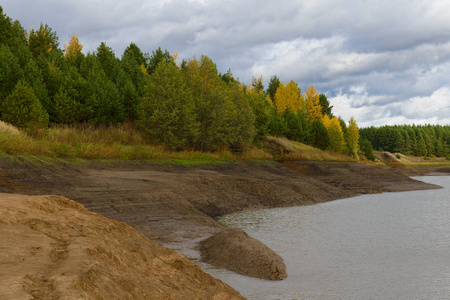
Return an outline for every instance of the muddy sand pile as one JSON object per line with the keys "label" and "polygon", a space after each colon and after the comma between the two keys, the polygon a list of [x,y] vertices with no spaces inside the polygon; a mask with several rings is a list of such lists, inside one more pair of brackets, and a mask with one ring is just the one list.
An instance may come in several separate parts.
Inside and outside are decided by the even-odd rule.
{"label": "muddy sand pile", "polygon": [[158,245],[128,225],[109,219],[87,210],[81,204],[59,196],[30,196],[6,194],[0,194],[0,299],[194,299],[244,299],[239,293],[220,281],[203,272],[199,267],[180,254]]}
{"label": "muddy sand pile", "polygon": [[222,231],[201,242],[200,241],[201,260],[216,266],[234,271],[241,274],[253,277],[272,280],[281,280],[287,278],[286,267],[282,258],[268,247],[259,241],[251,237],[240,228],[234,228]]}

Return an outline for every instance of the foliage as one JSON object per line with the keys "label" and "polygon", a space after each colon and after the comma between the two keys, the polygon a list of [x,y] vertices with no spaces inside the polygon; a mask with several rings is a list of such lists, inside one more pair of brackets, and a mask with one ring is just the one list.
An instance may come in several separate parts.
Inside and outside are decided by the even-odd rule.
{"label": "foliage", "polygon": [[433,155],[437,157],[445,157],[450,154],[450,126],[432,125],[396,125],[394,126],[370,127],[360,129],[361,138],[365,138],[372,144],[374,149],[396,153],[400,153],[420,157],[429,157]]}
{"label": "foliage", "polygon": [[253,141],[253,124],[254,116],[249,104],[244,102],[243,91],[236,82],[231,82],[227,85],[219,76],[216,66],[210,58],[206,56],[202,56],[200,62],[195,58],[183,63],[182,70],[186,78],[187,83],[193,94],[195,101],[195,112],[197,120],[200,125],[200,134],[194,146],[201,151],[213,151],[218,149],[223,146],[232,147],[235,151],[240,151]]}
{"label": "foliage", "polygon": [[312,138],[311,145],[325,151],[330,145],[330,140],[327,129],[323,123],[322,120],[317,119],[313,121],[311,128],[311,140]]}
{"label": "foliage", "polygon": [[272,112],[274,112],[267,98],[262,91],[252,88],[246,89],[246,94],[254,115],[255,119],[253,124],[256,131],[253,141],[254,144],[262,148],[262,144],[266,137],[270,132],[270,125]]}
{"label": "foliage", "polygon": [[10,48],[4,45],[0,45],[0,105],[2,100],[7,97],[12,91],[17,82],[23,77],[23,70],[20,66],[19,61],[14,55],[10,49]]}
{"label": "foliage", "polygon": [[295,113],[291,112],[289,108],[284,111],[283,118],[285,122],[285,130],[283,135],[288,138],[297,141],[302,142],[306,142],[308,135],[308,130],[309,130],[306,116],[304,112],[299,112]]}
{"label": "foliage", "polygon": [[361,152],[363,153],[366,158],[370,160],[375,161],[375,156],[373,152],[373,148],[369,140],[365,139],[361,139],[359,140]]}
{"label": "foliage", "polygon": [[140,108],[138,123],[144,134],[156,143],[161,144],[170,149],[178,149],[189,143],[193,144],[198,135],[199,125],[195,119],[194,108],[194,103],[192,93],[186,87],[185,80],[180,71],[177,67],[162,60],[151,76],[146,87],[141,109]]}
{"label": "foliage", "polygon": [[171,55],[169,51],[165,50],[164,52],[160,47],[154,51],[153,52],[151,57],[149,58],[148,63],[147,70],[150,75],[154,72],[156,68],[161,61],[165,61],[167,63],[176,65],[175,64],[175,62],[172,55]]}
{"label": "foliage", "polygon": [[347,143],[350,153],[353,157],[357,159],[359,158],[358,154],[359,150],[359,137],[360,139],[359,130],[357,124],[354,118],[352,116],[349,121],[349,125],[346,133],[347,135]]}
{"label": "foliage", "polygon": [[329,140],[329,144],[328,149],[331,151],[338,153],[342,153],[344,149],[345,145],[344,134],[342,130],[341,124],[337,118],[335,117],[331,118],[326,115],[325,115],[323,119],[323,123],[327,129]]}
{"label": "foliage", "polygon": [[48,57],[50,52],[57,49],[59,45],[58,38],[55,31],[54,33],[51,28],[46,24],[44,26],[41,22],[39,30],[31,29],[28,40],[29,48],[35,58],[41,56]]}
{"label": "foliage", "polygon": [[40,128],[46,128],[48,125],[48,114],[43,108],[39,100],[34,93],[33,89],[24,81],[20,80],[16,85],[12,92],[1,105],[2,119],[6,122],[18,127],[19,128],[34,131]]}
{"label": "foliage", "polygon": [[311,123],[322,118],[322,107],[319,103],[319,95],[315,90],[313,85],[312,85],[307,89],[306,94],[306,108],[308,117],[308,121]]}
{"label": "foliage", "polygon": [[275,75],[270,78],[270,79],[268,88],[266,92],[269,96],[272,102],[276,105],[275,99],[275,95],[278,88],[281,82],[280,82],[279,78]]}
{"label": "foliage", "polygon": [[322,108],[322,115],[323,115],[327,114],[329,117],[333,117],[332,110],[333,106],[330,106],[330,103],[328,99],[325,94],[320,94],[319,97],[319,104]]}
{"label": "foliage", "polygon": [[74,62],[79,54],[80,54],[82,49],[83,49],[83,45],[80,44],[78,38],[78,36],[76,34],[70,37],[69,45],[64,45],[64,55],[67,60]]}
{"label": "foliage", "polygon": [[[351,144],[344,120],[335,122],[326,96],[315,91],[312,85],[303,96],[297,82],[282,83],[277,76],[272,76],[265,91],[263,76],[255,77],[248,86],[235,78],[229,69],[224,75],[218,73],[216,64],[207,56],[183,60],[181,67],[176,64],[177,54],[158,48],[149,55],[132,42],[124,51],[122,57],[116,57],[114,50],[102,42],[94,53],[83,53],[83,47],[75,33],[61,50],[56,33],[47,25],[41,24],[39,29],[24,30],[18,21],[14,21],[5,15],[0,6],[0,119],[10,121],[22,128],[46,128],[49,121],[52,127],[64,125],[77,126],[84,124],[97,127],[119,125],[124,123],[139,124],[135,128],[145,139],[166,149],[193,149],[203,151],[219,151],[223,153],[247,153],[248,149],[256,149],[252,144],[262,147],[264,141],[268,135],[284,136],[324,149],[347,153],[346,146]],[[428,148],[431,144],[437,155],[448,155],[448,141],[443,138],[428,138],[428,132],[416,133],[404,129],[395,147],[419,152],[424,156],[433,155]],[[92,149],[80,151],[57,146],[59,153],[75,152],[95,156]]]}
{"label": "foliage", "polygon": [[305,111],[305,101],[297,84],[293,80],[288,84],[281,82],[279,85],[274,97],[276,98],[273,104],[276,110],[279,115],[283,115],[286,109],[288,109],[295,113],[299,111]]}

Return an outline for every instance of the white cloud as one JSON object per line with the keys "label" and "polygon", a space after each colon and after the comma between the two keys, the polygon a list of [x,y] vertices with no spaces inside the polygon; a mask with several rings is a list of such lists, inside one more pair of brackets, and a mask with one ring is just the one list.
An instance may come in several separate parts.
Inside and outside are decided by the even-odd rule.
{"label": "white cloud", "polygon": [[420,97],[414,97],[405,102],[402,106],[402,111],[404,116],[408,118],[416,118],[419,116],[420,119],[431,119],[436,118],[437,120],[442,119],[450,119],[450,90],[449,86],[445,86],[440,88],[432,93],[430,96]]}
{"label": "white cloud", "polygon": [[[334,105],[334,111],[336,115],[341,115],[346,121],[352,116],[354,116],[360,127],[402,124],[442,124],[440,125],[450,124],[450,86],[445,86],[435,91],[430,95],[422,97],[413,97],[402,102],[395,101],[389,96],[369,96],[367,92],[363,88],[359,87],[352,89],[353,93],[340,94],[330,99],[331,104]],[[385,103],[385,98],[391,99],[385,105],[376,105],[380,102]]]}

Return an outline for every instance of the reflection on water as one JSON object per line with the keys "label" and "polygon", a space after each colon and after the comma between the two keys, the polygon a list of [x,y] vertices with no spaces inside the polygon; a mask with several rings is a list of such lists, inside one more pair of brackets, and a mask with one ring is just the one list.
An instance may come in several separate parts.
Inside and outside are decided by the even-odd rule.
{"label": "reflection on water", "polygon": [[245,277],[226,270],[217,269],[205,264],[200,264],[207,272],[229,284],[250,299],[450,299],[450,177],[441,177],[421,177],[416,179],[444,186],[444,189],[412,192],[367,195],[305,207],[281,208],[233,214],[223,218],[219,221],[228,227],[240,227],[252,236],[262,241],[283,257],[288,269],[288,279],[275,282]]}

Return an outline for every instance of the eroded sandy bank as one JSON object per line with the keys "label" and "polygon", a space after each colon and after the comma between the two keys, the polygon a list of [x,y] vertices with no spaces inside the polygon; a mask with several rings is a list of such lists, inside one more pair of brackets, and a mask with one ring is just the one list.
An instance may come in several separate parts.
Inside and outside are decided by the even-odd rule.
{"label": "eroded sandy bank", "polygon": [[[224,230],[213,218],[242,210],[307,205],[363,194],[436,188],[435,186],[416,181],[404,175],[402,171],[385,167],[377,167],[354,163],[292,162],[279,163],[272,161],[243,162],[220,165],[207,165],[188,167],[137,162],[92,163],[87,166],[76,166],[63,162],[48,164],[40,164],[19,158],[0,161],[2,167],[0,191],[30,194],[55,194],[65,196],[82,204],[89,210],[131,225],[146,236],[160,244],[180,252],[193,260],[200,259],[197,243]],[[234,264],[243,264],[237,258]]]}

